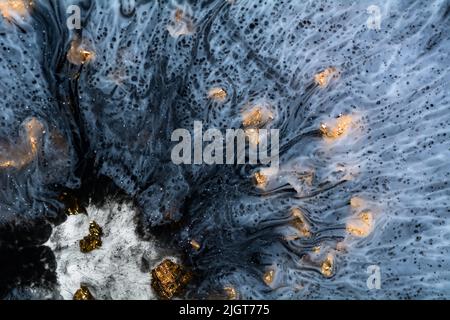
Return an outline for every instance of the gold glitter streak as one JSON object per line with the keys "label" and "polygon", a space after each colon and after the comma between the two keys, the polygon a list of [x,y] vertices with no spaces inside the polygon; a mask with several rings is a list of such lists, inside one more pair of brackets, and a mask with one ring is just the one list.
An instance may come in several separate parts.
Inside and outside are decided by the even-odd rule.
{"label": "gold glitter streak", "polygon": [[322,122],[320,129],[322,133],[325,138],[334,139],[336,139],[340,137],[346,133],[349,129],[352,124],[352,117],[349,115],[340,115],[338,118],[326,124]]}
{"label": "gold glitter streak", "polygon": [[0,11],[2,15],[5,19],[10,20],[16,15],[23,17],[27,15],[28,11],[33,4],[33,1],[17,0],[0,0]]}
{"label": "gold glitter streak", "polygon": [[264,174],[260,172],[256,172],[254,175],[254,180],[258,188],[263,189],[267,186],[268,182],[268,178]]}
{"label": "gold glitter streak", "polygon": [[77,198],[73,195],[66,192],[64,192],[59,196],[59,200],[65,204],[65,213],[70,216],[73,215],[83,214],[87,214],[87,212],[85,208],[80,205],[78,198]]}
{"label": "gold glitter streak", "polygon": [[75,65],[81,65],[89,63],[91,61],[95,58],[95,52],[89,50],[83,45],[79,39],[76,39],[72,41],[71,46],[67,54],[67,58],[69,62]]}
{"label": "gold glitter streak", "polygon": [[338,77],[339,73],[336,67],[330,67],[315,75],[314,79],[316,84],[320,87],[322,88],[326,88],[329,84],[331,80]]}
{"label": "gold glitter streak", "polygon": [[267,107],[263,106],[256,106],[248,110],[244,111],[242,114],[242,124],[244,128],[251,129],[256,129],[261,128],[274,119],[273,113]]}
{"label": "gold glitter streak", "polygon": [[248,112],[244,113],[243,118],[243,126],[246,127],[258,127],[262,124],[263,120],[262,112],[261,108],[255,107],[257,108],[255,108]]}
{"label": "gold glitter streak", "polygon": [[321,274],[328,278],[332,276],[334,272],[334,257],[332,254],[328,254],[326,259],[322,262],[321,269]]}
{"label": "gold glitter streak", "polygon": [[365,211],[361,213],[360,213],[357,218],[354,218],[350,220],[347,224],[346,228],[347,232],[348,232],[354,236],[359,237],[367,237],[371,232],[373,228],[373,216],[371,212],[369,211]]}
{"label": "gold glitter streak", "polygon": [[263,276],[263,280],[266,285],[269,286],[272,284],[275,276],[275,271],[271,269],[272,270],[268,270]]}
{"label": "gold glitter streak", "polygon": [[226,286],[225,288],[224,286],[224,292],[226,296],[229,300],[236,300],[238,298],[238,294],[236,289],[234,287],[230,286]]}
{"label": "gold glitter streak", "polygon": [[183,11],[179,8],[177,8],[175,12],[174,17],[175,22],[181,22],[183,19],[184,15]]}
{"label": "gold glitter streak", "polygon": [[93,220],[90,224],[89,229],[89,234],[85,237],[79,242],[80,250],[83,253],[87,253],[91,252],[96,249],[100,248],[102,246],[102,242],[101,238],[103,234],[102,228],[94,221]]}
{"label": "gold glitter streak", "polygon": [[43,124],[35,118],[31,118],[30,120],[26,122],[24,126],[26,138],[16,147],[8,146],[5,147],[6,150],[1,152],[0,157],[0,168],[14,168],[19,169],[25,166],[31,162],[36,156],[38,152],[41,137],[45,133]]}
{"label": "gold glitter streak", "polygon": [[81,285],[80,288],[75,293],[73,297],[73,300],[95,300],[95,299],[89,290],[87,286]]}
{"label": "gold glitter streak", "polygon": [[181,293],[182,291],[190,281],[192,277],[191,273],[184,270],[182,266],[168,259],[166,259],[154,269],[152,271],[152,280],[151,284],[153,288],[160,298],[165,299],[170,299],[175,296]]}
{"label": "gold glitter streak", "polygon": [[321,251],[321,246],[316,246],[312,248],[312,252],[316,254],[319,254]]}
{"label": "gold glitter streak", "polygon": [[294,219],[291,221],[291,225],[297,229],[302,237],[309,237],[311,236],[310,227],[306,220],[305,220],[303,212],[299,209],[297,208],[293,208],[295,209],[292,209],[291,213]]}
{"label": "gold glitter streak", "polygon": [[220,102],[224,102],[227,98],[227,93],[224,89],[219,87],[214,87],[216,88],[211,88],[208,92],[208,98],[215,101]]}
{"label": "gold glitter streak", "polygon": [[192,248],[197,251],[200,250],[201,246],[201,244],[195,240],[191,240],[190,243]]}

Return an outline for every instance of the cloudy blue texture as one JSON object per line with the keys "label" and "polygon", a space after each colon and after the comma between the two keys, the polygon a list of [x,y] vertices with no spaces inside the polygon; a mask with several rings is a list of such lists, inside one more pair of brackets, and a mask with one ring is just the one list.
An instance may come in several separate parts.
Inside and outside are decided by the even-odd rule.
{"label": "cloudy blue texture", "polygon": [[[187,298],[208,298],[228,286],[235,286],[240,298],[295,299],[447,298],[450,293],[450,157],[450,1],[295,1],[218,0],[202,1],[37,1],[29,19],[13,22],[0,18],[0,151],[3,157],[24,138],[23,127],[31,117],[37,119],[45,128],[36,157],[22,168],[0,168],[0,225],[11,234],[62,222],[59,190],[81,188],[85,176],[107,176],[134,201],[144,230],[177,222],[165,241],[185,252],[185,263],[192,268],[198,279],[188,289]],[[175,166],[170,159],[172,130],[179,128],[192,129],[194,121],[203,121],[205,127],[240,128],[243,109],[263,101],[275,110],[271,127],[280,129],[281,160],[280,171],[263,191],[255,188],[252,177],[258,166]],[[75,2],[82,10],[81,38],[95,54],[95,59],[83,67],[71,65],[65,58],[75,33],[67,31],[65,8]],[[349,203],[354,196],[364,199],[364,207],[373,213],[373,230],[366,238],[351,237],[345,226],[355,214]],[[342,114],[352,116],[352,128],[345,136],[329,141],[321,135],[319,127]],[[300,207],[311,227],[311,237],[287,241],[292,209]],[[314,83],[314,75],[332,65],[341,74],[324,89]],[[367,289],[367,267],[377,265],[381,271],[381,290]],[[174,34],[173,27],[177,7],[185,13],[187,34]],[[211,87],[223,87],[229,95],[222,104],[206,97]],[[368,27],[371,4],[380,8],[380,30]],[[332,277],[321,274],[321,264],[329,253],[334,257]],[[32,240],[22,240],[26,245],[46,242],[50,232],[41,231],[38,237],[30,230]],[[275,270],[275,280],[268,286],[262,279],[268,270]],[[25,298],[33,293],[21,287],[10,294]],[[193,238],[202,244],[199,251],[192,250],[188,242]],[[0,237],[6,245],[12,240]],[[312,253],[320,245],[321,252]]]}

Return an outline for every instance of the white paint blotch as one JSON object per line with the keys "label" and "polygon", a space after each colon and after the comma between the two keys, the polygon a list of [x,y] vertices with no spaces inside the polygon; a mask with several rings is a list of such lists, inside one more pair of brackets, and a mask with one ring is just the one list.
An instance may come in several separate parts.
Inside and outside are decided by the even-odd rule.
{"label": "white paint blotch", "polygon": [[[111,203],[101,209],[91,206],[87,208],[88,215],[69,216],[66,222],[55,228],[51,237],[47,244],[54,251],[57,263],[57,274],[60,294],[65,299],[72,299],[74,293],[80,287],[80,283],[87,284],[96,299],[110,299],[119,300],[123,299],[138,300],[157,299],[151,288],[151,275],[148,268],[157,264],[163,257],[163,249],[157,248],[156,242],[140,240],[136,232],[135,213],[134,208],[128,204]],[[79,240],[88,234],[89,224],[93,219],[103,228],[102,247],[87,254],[80,253]],[[143,267],[143,260],[147,260],[150,264],[147,268]]]}

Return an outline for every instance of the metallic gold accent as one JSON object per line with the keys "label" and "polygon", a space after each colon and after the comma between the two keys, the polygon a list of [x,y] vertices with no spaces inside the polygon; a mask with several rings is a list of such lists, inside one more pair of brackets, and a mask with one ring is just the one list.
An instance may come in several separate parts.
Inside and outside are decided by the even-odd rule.
{"label": "metallic gold accent", "polygon": [[19,169],[25,166],[31,162],[36,156],[38,152],[42,136],[45,132],[44,129],[44,125],[40,121],[35,118],[32,118],[24,124],[26,139],[18,144],[18,146],[5,146],[5,152],[0,153],[0,168],[14,168]]}
{"label": "metallic gold accent", "polygon": [[373,226],[373,216],[371,212],[369,211],[365,211],[361,213],[360,213],[357,218],[354,218],[350,220],[347,224],[346,228],[347,232],[348,232],[354,236],[359,237],[366,237],[371,233]]}
{"label": "metallic gold accent", "polygon": [[80,53],[79,51],[81,57],[82,63],[85,63],[89,61],[93,58],[94,54],[93,52],[84,49],[80,49]]}
{"label": "metallic gold accent", "polygon": [[274,119],[274,115],[269,105],[268,106],[265,102],[261,102],[261,104],[254,105],[249,109],[242,111],[242,124],[245,129],[259,129],[263,127],[267,124]]}
{"label": "metallic gold accent", "polygon": [[208,98],[216,101],[221,102],[225,101],[227,97],[227,93],[224,89],[219,87],[214,87],[216,88],[211,88],[208,92]]}
{"label": "metallic gold accent", "polygon": [[272,268],[271,270],[268,270],[263,276],[263,280],[266,285],[270,286],[273,282],[275,276],[275,272]]}
{"label": "metallic gold accent", "polygon": [[243,115],[243,126],[246,127],[258,127],[262,126],[263,122],[263,116],[261,108],[257,107]]}
{"label": "metallic gold accent", "polygon": [[315,75],[314,79],[316,84],[320,87],[323,88],[327,87],[331,80],[332,79],[337,77],[339,73],[336,67],[330,67]]}
{"label": "metallic gold accent", "polygon": [[71,46],[67,54],[67,58],[69,62],[75,65],[82,65],[88,63],[94,59],[95,58],[95,54],[94,52],[87,49],[85,47],[81,42],[79,39],[76,39],[72,41]]}
{"label": "metallic gold accent", "polygon": [[257,187],[263,189],[267,186],[268,182],[268,178],[264,174],[260,172],[256,172],[254,175],[254,179]]}
{"label": "metallic gold accent", "polygon": [[5,19],[10,20],[11,20],[15,14],[16,15],[23,17],[27,14],[31,6],[33,6],[33,1],[17,0],[1,0],[0,3],[0,11],[2,15]]}
{"label": "metallic gold accent", "polygon": [[321,268],[321,272],[324,276],[328,278],[332,276],[334,271],[334,257],[332,254],[328,254],[326,259],[322,262]]}
{"label": "metallic gold accent", "polygon": [[367,211],[363,212],[359,215],[359,217],[363,223],[368,224],[370,224],[372,220],[373,217],[372,216],[371,212]]}
{"label": "metallic gold accent", "polygon": [[319,245],[320,246],[316,246],[312,248],[312,252],[316,254],[319,254],[321,250],[321,246]]}
{"label": "metallic gold accent", "polygon": [[346,133],[350,127],[352,123],[352,117],[349,115],[340,115],[338,118],[328,124],[326,124],[322,123],[320,129],[324,137],[334,139],[338,138],[342,135]]}
{"label": "metallic gold accent", "polygon": [[291,221],[291,225],[297,229],[300,233],[302,237],[309,237],[311,236],[310,227],[307,221],[305,220],[303,212],[299,209],[298,208],[294,208],[291,212],[294,219]]}
{"label": "metallic gold accent", "polygon": [[179,8],[178,8],[175,10],[174,17],[175,22],[181,22],[183,20],[184,14],[183,10]]}
{"label": "metallic gold accent", "polygon": [[249,109],[242,112],[242,126],[246,129],[260,129],[268,123],[274,119],[274,115],[270,108],[267,104],[263,102],[263,103],[255,105]]}
{"label": "metallic gold accent", "polygon": [[87,214],[87,212],[85,208],[80,205],[78,198],[77,198],[73,195],[66,192],[64,192],[59,196],[59,200],[65,204],[65,213],[70,216],[73,215],[83,214]]}
{"label": "metallic gold accent", "polygon": [[193,239],[190,242],[191,245],[193,249],[197,251],[200,250],[201,246],[200,243]]}
{"label": "metallic gold accent", "polygon": [[81,285],[80,288],[75,293],[73,297],[73,300],[95,300],[95,299],[89,290],[87,286],[83,285]]}
{"label": "metallic gold accent", "polygon": [[236,300],[238,296],[237,290],[233,287],[231,286],[227,286],[223,288],[226,295],[229,300]]}
{"label": "metallic gold accent", "polygon": [[102,228],[94,221],[93,220],[90,224],[89,229],[89,234],[82,239],[79,243],[80,247],[80,251],[83,253],[87,253],[91,252],[96,249],[100,248],[102,246],[102,242],[101,238],[103,234]]}
{"label": "metallic gold accent", "polygon": [[166,259],[154,269],[152,271],[152,280],[151,284],[153,288],[160,298],[165,299],[170,299],[175,296],[181,293],[184,288],[185,288],[192,278],[192,274],[188,272],[180,265],[168,259]]}

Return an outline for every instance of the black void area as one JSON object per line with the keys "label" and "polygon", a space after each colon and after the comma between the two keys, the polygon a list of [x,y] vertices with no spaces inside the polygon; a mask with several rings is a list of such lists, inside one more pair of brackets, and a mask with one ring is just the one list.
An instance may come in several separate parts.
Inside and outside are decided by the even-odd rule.
{"label": "black void area", "polygon": [[50,289],[54,287],[57,281],[55,272],[56,268],[56,264],[55,257],[51,249],[45,246],[34,246],[36,247],[10,248],[0,248],[0,299],[3,299],[15,289],[23,289],[33,287]]}

